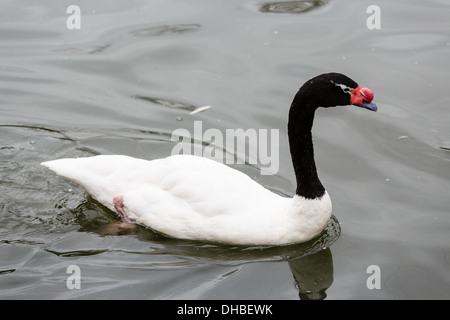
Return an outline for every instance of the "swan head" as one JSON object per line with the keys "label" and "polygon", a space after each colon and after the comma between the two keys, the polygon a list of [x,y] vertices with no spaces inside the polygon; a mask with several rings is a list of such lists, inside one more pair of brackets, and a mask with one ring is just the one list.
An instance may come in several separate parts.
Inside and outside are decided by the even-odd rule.
{"label": "swan head", "polygon": [[306,82],[300,89],[298,93],[302,98],[301,104],[317,107],[325,107],[325,108],[338,106],[353,105],[373,111],[377,111],[377,107],[375,103],[372,102],[374,95],[372,91],[368,88],[362,88],[352,79],[340,73],[327,73],[315,77]]}

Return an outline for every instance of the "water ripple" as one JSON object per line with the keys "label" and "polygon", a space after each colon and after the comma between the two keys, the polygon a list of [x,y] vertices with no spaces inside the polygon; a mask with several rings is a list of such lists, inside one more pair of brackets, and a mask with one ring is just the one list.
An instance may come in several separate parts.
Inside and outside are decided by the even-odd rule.
{"label": "water ripple", "polygon": [[188,32],[192,32],[197,30],[202,26],[198,24],[177,24],[175,25],[163,25],[151,27],[136,30],[129,32],[133,35],[137,37],[144,37],[159,36],[171,34],[180,34]]}
{"label": "water ripple", "polygon": [[305,13],[319,8],[325,5],[330,1],[326,0],[318,0],[316,1],[287,1],[269,2],[261,3],[259,10],[265,13],[287,13],[294,14]]}
{"label": "water ripple", "polygon": [[182,102],[177,100],[165,98],[161,98],[145,96],[134,96],[134,98],[146,101],[166,107],[185,110],[191,112],[197,109],[199,107],[194,105]]}

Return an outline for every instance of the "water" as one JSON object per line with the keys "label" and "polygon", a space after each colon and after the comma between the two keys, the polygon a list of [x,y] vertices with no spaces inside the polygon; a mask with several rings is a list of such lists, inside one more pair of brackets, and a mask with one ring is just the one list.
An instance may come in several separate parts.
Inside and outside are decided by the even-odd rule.
{"label": "water", "polygon": [[[303,1],[282,2],[244,1],[77,1],[81,11],[81,30],[69,30],[66,25],[68,1],[1,1],[0,28],[0,299],[132,299],[295,299],[304,298],[351,299],[450,299],[450,238],[449,234],[450,122],[448,87],[450,80],[450,7],[447,1],[376,1],[381,10],[381,29],[366,28],[368,1]],[[333,201],[333,219],[321,236],[305,244],[279,248],[237,247],[169,239],[142,227],[118,233],[111,226],[119,217],[90,198],[83,189],[40,166],[40,162],[56,158],[108,154],[124,154],[147,159],[169,156],[175,143],[170,136],[175,129],[184,128],[193,133],[194,121],[202,121],[204,129],[279,129],[279,169],[276,175],[261,175],[258,165],[232,165],[274,191],[291,197],[296,187],[287,142],[286,124],[288,108],[301,83],[320,73],[341,71],[373,91],[380,111],[375,113],[350,106],[318,111],[313,131],[318,172]],[[78,266],[81,273],[81,290],[67,288],[70,265]],[[366,271],[372,265],[379,266],[380,289],[368,289],[377,275]],[[212,108],[190,116],[191,111],[207,105]]]}

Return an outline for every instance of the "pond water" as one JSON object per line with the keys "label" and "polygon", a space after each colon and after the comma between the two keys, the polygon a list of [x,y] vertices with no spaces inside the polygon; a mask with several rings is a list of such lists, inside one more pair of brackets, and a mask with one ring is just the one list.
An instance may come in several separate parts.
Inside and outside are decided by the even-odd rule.
{"label": "pond water", "polygon": [[[75,1],[80,9],[80,29],[68,29],[70,13],[65,12],[74,1],[4,1],[0,15],[0,299],[421,299],[450,299],[450,96],[450,4],[443,0],[416,1],[378,1],[380,29],[368,28],[370,1],[179,1]],[[281,247],[240,247],[171,239],[142,227],[117,233],[111,226],[120,218],[94,200],[80,187],[40,166],[40,162],[57,158],[111,154],[123,154],[151,160],[170,155],[176,143],[171,137],[176,128],[194,132],[195,123],[224,132],[228,129],[278,129],[278,169],[272,174],[261,174],[261,163],[231,164],[271,190],[290,197],[295,193],[295,180],[288,147],[286,127],[289,106],[298,88],[312,76],[331,71],[341,72],[374,91],[378,113],[351,107],[318,110],[313,130],[317,168],[322,181],[333,200],[333,217],[322,234],[308,243]],[[81,288],[70,288],[71,266],[78,268]],[[210,108],[192,115],[193,110],[205,106]]]}

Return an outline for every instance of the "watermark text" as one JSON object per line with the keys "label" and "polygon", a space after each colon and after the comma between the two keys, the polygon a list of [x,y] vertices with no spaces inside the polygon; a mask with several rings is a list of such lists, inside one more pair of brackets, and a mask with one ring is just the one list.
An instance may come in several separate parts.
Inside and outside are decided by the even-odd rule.
{"label": "watermark text", "polygon": [[366,272],[368,274],[372,274],[367,278],[366,285],[369,290],[377,289],[381,289],[381,274],[380,267],[377,265],[371,265],[367,267]]}
{"label": "watermark text", "polygon": [[247,163],[255,165],[260,165],[260,171],[262,175],[268,175],[277,174],[279,167],[279,129],[239,129],[225,129],[225,136],[218,128],[210,128],[203,131],[202,121],[194,121],[194,128],[193,137],[187,129],[181,128],[174,130],[171,137],[171,141],[179,141],[172,150],[171,155],[182,154],[187,154],[200,156],[212,159],[227,164],[242,164]]}
{"label": "watermark text", "polygon": [[367,28],[371,30],[377,29],[381,29],[381,10],[379,6],[377,5],[371,5],[367,7],[366,13],[371,15],[367,18],[366,23]]}
{"label": "watermark text", "polygon": [[68,14],[72,14],[67,18],[66,23],[66,25],[69,30],[77,30],[81,29],[81,11],[79,6],[75,5],[71,5],[67,8],[66,13]]}
{"label": "watermark text", "polygon": [[67,288],[70,290],[77,289],[81,289],[81,270],[79,266],[77,265],[69,265],[67,268],[66,273],[71,275],[67,278],[66,282]]}

